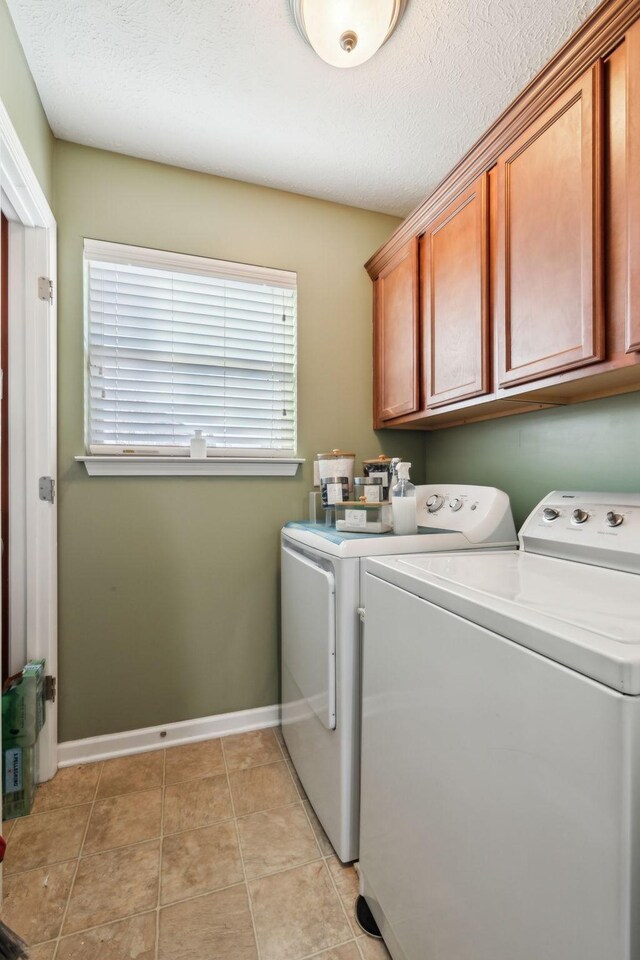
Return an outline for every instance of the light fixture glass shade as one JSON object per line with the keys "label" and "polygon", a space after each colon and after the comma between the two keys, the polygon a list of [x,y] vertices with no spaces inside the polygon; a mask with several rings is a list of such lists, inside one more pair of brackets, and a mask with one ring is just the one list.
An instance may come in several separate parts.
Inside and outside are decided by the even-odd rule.
{"label": "light fixture glass shade", "polygon": [[338,67],[351,67],[360,65],[374,55],[391,33],[404,9],[407,0],[291,0],[298,27],[318,55],[329,64]]}

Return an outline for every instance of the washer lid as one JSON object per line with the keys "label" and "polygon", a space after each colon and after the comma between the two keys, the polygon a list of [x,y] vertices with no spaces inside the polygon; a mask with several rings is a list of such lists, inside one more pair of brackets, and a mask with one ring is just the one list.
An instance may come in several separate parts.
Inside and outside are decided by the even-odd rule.
{"label": "washer lid", "polygon": [[516,551],[497,553],[464,553],[386,558],[367,561],[367,571],[585,675],[627,694],[640,695],[640,577],[634,574]]}

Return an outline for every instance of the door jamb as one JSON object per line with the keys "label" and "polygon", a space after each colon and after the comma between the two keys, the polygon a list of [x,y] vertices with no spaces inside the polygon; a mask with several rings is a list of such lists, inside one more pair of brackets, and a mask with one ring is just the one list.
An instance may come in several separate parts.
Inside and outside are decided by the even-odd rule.
{"label": "door jamb", "polygon": [[[15,310],[20,305],[24,335],[23,358],[11,372],[17,392],[22,379],[24,481],[25,551],[24,562],[26,597],[26,658],[46,658],[47,672],[57,678],[57,507],[38,498],[38,479],[43,475],[57,479],[56,423],[57,415],[56,382],[56,300],[46,301],[38,298],[38,277],[49,277],[56,291],[56,221],[2,101],[0,99],[0,191],[7,199],[20,223],[10,233],[18,240],[19,256],[10,258],[10,287],[12,283],[11,260],[16,267],[18,288],[13,297],[10,289],[9,323],[12,330],[12,303]],[[46,721],[39,739],[39,780],[49,780],[57,770],[57,706],[56,702],[47,704]]]}

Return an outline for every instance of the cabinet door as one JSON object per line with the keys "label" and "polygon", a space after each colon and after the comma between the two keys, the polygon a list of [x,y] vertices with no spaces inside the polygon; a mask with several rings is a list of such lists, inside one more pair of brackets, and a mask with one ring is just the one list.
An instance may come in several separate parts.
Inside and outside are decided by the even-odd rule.
{"label": "cabinet door", "polygon": [[627,191],[628,213],[628,281],[629,285],[627,306],[626,347],[627,352],[640,351],[640,22],[636,22],[629,31],[626,38],[627,88]]}
{"label": "cabinet door", "polygon": [[407,244],[381,274],[375,283],[374,324],[375,371],[374,378],[376,419],[384,421],[417,411],[419,407],[418,285],[418,242],[416,238]]}
{"label": "cabinet door", "polygon": [[487,174],[453,202],[429,227],[421,240],[421,307],[424,353],[424,393],[427,409],[485,394],[489,389],[488,329],[489,319]]}
{"label": "cabinet door", "polygon": [[604,323],[602,301],[602,158],[601,63],[597,63],[520,136],[498,160],[498,251],[496,305],[498,336],[499,384],[503,386],[527,382],[597,361],[604,358]]}

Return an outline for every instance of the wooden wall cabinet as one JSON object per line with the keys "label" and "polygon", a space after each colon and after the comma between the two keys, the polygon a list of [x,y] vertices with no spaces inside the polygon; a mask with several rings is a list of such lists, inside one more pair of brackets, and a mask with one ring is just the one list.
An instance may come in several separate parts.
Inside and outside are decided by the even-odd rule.
{"label": "wooden wall cabinet", "polygon": [[427,229],[420,241],[421,320],[423,347],[423,394],[427,408],[434,408],[485,394],[490,391],[489,350],[489,275],[488,240],[488,175],[483,173],[474,184],[444,210]]}
{"label": "wooden wall cabinet", "polygon": [[418,239],[412,239],[387,266],[377,279],[374,290],[374,419],[376,423],[385,421],[418,411],[420,402],[419,369],[418,291]]}
{"label": "wooden wall cabinet", "polygon": [[519,384],[600,360],[604,358],[604,320],[602,302],[602,156],[601,63],[596,64],[546,110],[497,160],[498,195],[496,316],[500,386]]}
{"label": "wooden wall cabinet", "polygon": [[628,244],[628,294],[625,343],[627,352],[640,351],[640,21],[631,27],[626,38],[627,96],[627,128],[626,185],[628,204],[627,240]]}
{"label": "wooden wall cabinet", "polygon": [[376,425],[426,430],[640,390],[640,0],[607,0],[592,15],[436,189],[406,220],[365,266],[374,282]]}

